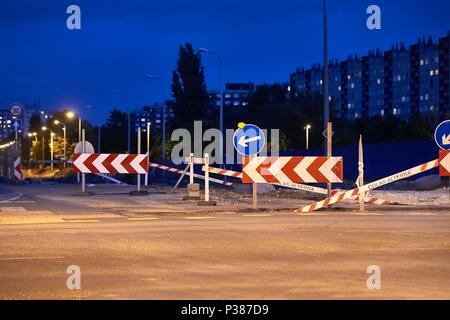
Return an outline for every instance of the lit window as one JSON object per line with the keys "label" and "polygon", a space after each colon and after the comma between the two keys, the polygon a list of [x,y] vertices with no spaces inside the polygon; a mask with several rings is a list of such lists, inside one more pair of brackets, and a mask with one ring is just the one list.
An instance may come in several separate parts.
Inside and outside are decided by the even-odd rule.
{"label": "lit window", "polygon": [[425,100],[428,100],[429,99],[429,95],[427,93],[425,96]]}
{"label": "lit window", "polygon": [[348,75],[348,80],[351,80],[351,75]]}
{"label": "lit window", "polygon": [[154,122],[159,123],[161,123],[161,121],[162,120],[158,119]]}
{"label": "lit window", "polygon": [[434,70],[431,70],[429,74],[431,75],[429,76],[433,76],[434,74]]}
{"label": "lit window", "polygon": [[340,92],[341,90],[341,86],[339,84],[338,89]]}
{"label": "lit window", "polygon": [[321,81],[320,79],[319,84],[322,85],[323,83],[322,79]]}
{"label": "lit window", "polygon": [[424,65],[424,60],[420,60],[420,65]]}
{"label": "lit window", "polygon": [[380,113],[381,113],[381,116],[384,116],[385,114],[385,112],[383,108]]}
{"label": "lit window", "polygon": [[141,118],[141,122],[145,122],[147,120],[145,118]]}
{"label": "lit window", "polygon": [[439,75],[439,69],[436,69],[435,71],[435,75]]}
{"label": "lit window", "polygon": [[354,86],[355,88],[354,83],[351,83],[351,87],[353,90]]}
{"label": "lit window", "polygon": [[377,84],[380,85],[381,83],[381,79],[378,78],[377,80]]}

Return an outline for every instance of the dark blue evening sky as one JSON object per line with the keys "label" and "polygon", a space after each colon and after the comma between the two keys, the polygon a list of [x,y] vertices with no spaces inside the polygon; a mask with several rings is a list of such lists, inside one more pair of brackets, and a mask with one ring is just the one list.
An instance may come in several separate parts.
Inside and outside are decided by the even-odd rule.
{"label": "dark blue evening sky", "polygon": [[[116,89],[129,92],[132,106],[136,107],[162,100],[159,83],[143,79],[149,73],[161,76],[166,82],[168,96],[170,92],[171,73],[175,66],[179,45],[189,40],[195,47],[205,47],[216,51],[223,56],[225,65],[224,76],[226,82],[286,82],[291,72],[298,66],[308,66],[322,60],[322,1],[282,0],[263,1],[245,0],[146,0],[120,0],[98,1],[89,0],[51,1],[0,0],[0,108],[6,108],[11,102],[33,103],[38,97],[42,105],[49,109],[70,106],[95,123],[105,120],[109,110],[114,107],[125,108],[125,98],[112,94]],[[395,42],[414,43],[419,36],[433,35],[434,40],[450,31],[450,0],[329,0],[330,58],[344,59],[350,53],[365,54],[371,48],[387,49]],[[382,31],[369,31],[366,27],[366,7],[371,4],[380,5],[382,12]],[[74,3],[81,7],[82,27],[81,31],[69,31],[66,27],[66,7]],[[203,58],[209,90],[219,86],[217,59],[211,55]],[[94,107],[87,111],[86,105]]]}

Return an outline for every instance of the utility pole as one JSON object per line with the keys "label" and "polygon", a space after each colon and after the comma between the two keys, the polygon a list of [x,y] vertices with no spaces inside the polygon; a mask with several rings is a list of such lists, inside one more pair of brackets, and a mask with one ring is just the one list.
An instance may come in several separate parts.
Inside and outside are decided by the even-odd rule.
{"label": "utility pole", "polygon": [[[323,0],[323,66],[323,99],[324,109],[323,116],[324,136],[325,134],[324,147],[325,153],[327,157],[331,157],[331,140],[332,132],[327,131],[332,128],[329,124],[330,120],[329,109],[329,82],[328,69],[329,65],[328,52],[328,29],[327,6],[327,0]],[[328,192],[327,197],[331,197],[331,183],[327,183],[327,190]]]}

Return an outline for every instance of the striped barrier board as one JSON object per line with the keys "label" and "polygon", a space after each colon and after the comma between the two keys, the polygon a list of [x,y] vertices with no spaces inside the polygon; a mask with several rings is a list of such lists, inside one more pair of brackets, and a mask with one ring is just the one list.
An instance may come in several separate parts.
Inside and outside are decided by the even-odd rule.
{"label": "striped barrier board", "polygon": [[14,159],[14,175],[17,180],[22,180],[21,162],[21,157],[19,156]]}
{"label": "striped barrier board", "polygon": [[[149,167],[157,168],[158,169],[165,170],[171,172],[180,174],[184,174],[185,172],[182,170],[167,166],[149,162]],[[209,177],[209,180],[212,182],[225,185],[228,186],[232,186],[233,184],[234,183],[224,181],[217,179]],[[194,173],[193,177],[198,178],[204,180],[205,178],[204,176],[197,174]]]}
{"label": "striped barrier board", "polygon": [[337,183],[343,182],[343,161],[342,157],[309,157],[294,156],[290,157],[243,157],[243,175],[242,182],[246,183]]}
{"label": "striped barrier board", "polygon": [[74,153],[72,157],[72,168],[74,172],[87,173],[105,173],[128,174],[145,174],[148,170],[148,159],[146,154],[115,154],[83,153]]}
{"label": "striped barrier board", "polygon": [[450,176],[450,150],[440,150],[439,153],[439,175],[443,177],[447,177]]}
{"label": "striped barrier board", "polygon": [[326,207],[337,202],[340,202],[344,200],[353,198],[361,193],[366,192],[397,181],[408,178],[415,175],[419,174],[437,167],[439,166],[439,159],[437,159],[401,172],[373,182],[360,187],[342,193],[338,193],[329,198],[323,200],[318,202],[313,203],[300,209],[295,210],[295,212],[312,212],[319,209]]}

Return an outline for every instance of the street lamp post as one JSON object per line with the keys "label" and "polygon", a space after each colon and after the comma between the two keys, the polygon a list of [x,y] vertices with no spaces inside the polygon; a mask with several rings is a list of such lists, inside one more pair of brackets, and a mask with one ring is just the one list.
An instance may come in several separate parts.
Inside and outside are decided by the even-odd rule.
{"label": "street lamp post", "polygon": [[81,140],[82,122],[81,117],[80,115],[76,115],[74,112],[70,111],[66,113],[66,117],[69,119],[73,119],[74,117],[78,117],[78,142],[82,141]]}
{"label": "street lamp post", "polygon": [[131,152],[131,145],[130,147],[131,141],[131,112],[130,107],[131,107],[130,103],[130,99],[128,93],[126,92],[119,91],[115,91],[114,94],[119,95],[121,95],[125,97],[127,101],[128,109],[128,154],[132,153]]}
{"label": "street lamp post", "polygon": [[[45,167],[45,136],[43,132],[42,137],[42,169],[46,168]],[[41,129],[44,133],[47,129],[47,127],[43,126]]]}
{"label": "street lamp post", "polygon": [[[150,138],[151,122],[147,122],[147,129],[146,127],[147,133],[147,141],[146,139],[147,147],[147,159],[149,162],[150,145]],[[145,175],[145,187],[149,186],[148,185],[148,169]]]}
{"label": "street lamp post", "polygon": [[63,166],[66,167],[66,160],[67,162],[66,155],[66,146],[67,142],[66,137],[66,133],[67,129],[66,124],[58,120],[55,120],[54,123],[55,125],[62,124],[63,128],[62,127],[63,133],[63,154],[64,162]]}
{"label": "street lamp post", "polygon": [[163,121],[162,128],[162,159],[165,160],[166,156],[166,101],[165,84],[162,78],[152,75],[146,75],[145,78],[147,79],[151,79],[159,81],[161,83],[163,94],[163,108],[162,123]]}
{"label": "street lamp post", "polygon": [[203,48],[199,48],[198,51],[201,53],[207,53],[211,54],[215,56],[219,59],[220,65],[220,92],[221,98],[220,109],[219,114],[220,112],[220,118],[219,123],[221,135],[220,144],[220,159],[222,167],[223,165],[223,112],[224,98],[223,77],[223,58],[217,53],[208,49]]}
{"label": "street lamp post", "polygon": [[53,168],[54,152],[54,142],[53,137],[54,139],[54,134],[52,131],[50,134],[50,142],[51,140],[50,144],[51,162],[51,170],[53,173],[54,166]]}
{"label": "street lamp post", "polygon": [[[326,156],[331,158],[332,152],[332,141],[331,143],[332,132],[328,132],[329,128],[332,128],[329,125],[330,120],[329,111],[329,84],[328,69],[329,65],[328,56],[328,29],[327,6],[327,0],[323,0],[323,57],[324,61],[323,80],[323,88],[324,110],[324,114],[323,121],[326,134],[324,146]],[[327,183],[327,197],[329,198],[331,195],[331,183]]]}

